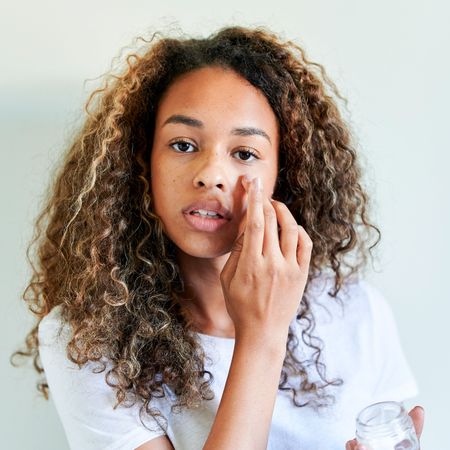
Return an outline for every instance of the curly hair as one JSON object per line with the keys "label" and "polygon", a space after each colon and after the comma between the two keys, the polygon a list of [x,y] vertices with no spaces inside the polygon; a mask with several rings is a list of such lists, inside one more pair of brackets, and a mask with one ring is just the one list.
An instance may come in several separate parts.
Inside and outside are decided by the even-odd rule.
{"label": "curly hair", "polygon": [[[16,357],[31,358],[38,373],[44,372],[39,357],[38,325],[56,305],[61,305],[62,318],[73,330],[67,349],[67,358],[81,367],[90,361],[100,363],[100,371],[106,371],[105,356],[111,364],[105,375],[106,382],[115,390],[116,404],[143,401],[139,414],[157,416],[161,413],[150,408],[152,398],[163,396],[163,383],[172,388],[177,398],[176,408],[191,408],[212,397],[210,386],[213,376],[205,367],[206,355],[180,300],[184,285],[176,259],[174,245],[164,233],[160,219],[152,210],[152,199],[149,187],[151,145],[158,102],[168,87],[178,76],[202,67],[213,66],[231,69],[248,81],[265,95],[278,120],[280,128],[279,171],[273,198],[285,203],[314,242],[307,283],[296,319],[301,324],[301,342],[313,349],[312,358],[322,381],[308,380],[307,367],[311,360],[301,361],[293,354],[299,343],[298,336],[289,328],[279,389],[291,391],[293,403],[299,407],[325,405],[327,385],[342,385],[343,379],[327,381],[321,357],[322,341],[313,335],[315,324],[309,289],[312,280],[327,272],[332,274],[333,288],[328,294],[336,300],[344,282],[364,270],[368,255],[382,237],[378,228],[367,221],[369,197],[362,186],[362,170],[354,147],[352,135],[338,108],[339,99],[345,101],[321,65],[308,60],[304,50],[292,41],[284,41],[266,28],[224,27],[206,38],[170,37],[155,33],[127,56],[116,74],[113,69],[105,76],[102,86],[92,92],[85,105],[86,118],[56,168],[42,211],[37,218],[32,239],[27,250],[27,258],[34,271],[22,297],[38,321],[25,338],[26,348],[13,353],[11,361]],[[44,377],[36,386],[48,400],[48,385]],[[287,385],[289,376],[300,377],[299,386]],[[379,236],[370,247],[369,239],[374,229]],[[311,398],[302,404],[297,397],[309,393]]]}

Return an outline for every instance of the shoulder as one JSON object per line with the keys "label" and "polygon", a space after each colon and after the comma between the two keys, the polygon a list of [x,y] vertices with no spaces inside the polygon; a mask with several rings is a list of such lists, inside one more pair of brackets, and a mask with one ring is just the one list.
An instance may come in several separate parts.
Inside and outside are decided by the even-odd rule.
{"label": "shoulder", "polygon": [[[56,306],[40,322],[38,331],[39,341],[39,352],[52,398],[64,427],[71,448],[80,448],[88,450],[102,448],[114,449],[135,448],[145,442],[165,434],[160,422],[152,416],[145,416],[145,423],[141,423],[141,412],[142,400],[130,405],[124,403],[117,405],[116,391],[106,382],[105,375],[111,368],[111,363],[102,357],[106,370],[99,370],[102,364],[89,361],[81,367],[69,360],[67,353],[67,345],[73,334],[71,327],[63,318],[60,306]],[[164,399],[155,398],[152,402],[152,406],[157,406],[162,414],[168,414]]]}
{"label": "shoulder", "polygon": [[71,338],[72,332],[70,325],[62,319],[62,305],[56,305],[40,322],[38,328],[39,351],[42,357],[51,356],[56,357],[56,355],[65,355],[67,345]]}
{"label": "shoulder", "polygon": [[376,319],[380,314],[391,314],[389,305],[381,291],[368,281],[360,277],[355,277],[345,280],[337,294],[334,296],[335,284],[335,277],[322,275],[314,280],[308,288],[308,296],[311,308],[318,322],[325,324],[333,322],[371,321]]}

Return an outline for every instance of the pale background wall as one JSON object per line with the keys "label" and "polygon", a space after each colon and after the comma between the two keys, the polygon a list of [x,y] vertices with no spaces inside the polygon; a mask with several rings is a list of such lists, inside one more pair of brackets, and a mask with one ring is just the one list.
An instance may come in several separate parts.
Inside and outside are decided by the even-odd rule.
{"label": "pale background wall", "polygon": [[95,78],[108,69],[113,56],[137,34],[175,22],[187,33],[207,34],[223,24],[266,25],[287,37],[295,39],[305,47],[311,59],[323,64],[349,101],[349,112],[363,152],[368,162],[367,181],[375,202],[374,220],[382,229],[383,239],[378,251],[379,259],[368,277],[384,293],[393,307],[404,349],[421,388],[421,394],[410,403],[425,406],[427,418],[422,443],[424,449],[441,449],[445,447],[447,406],[450,400],[448,384],[449,303],[448,262],[449,241],[446,232],[450,229],[448,168],[450,147],[448,134],[449,74],[449,5],[443,1],[380,0],[373,2],[351,0],[281,1],[265,4],[255,0],[246,2],[230,0],[212,5],[209,1],[167,1],[164,6],[147,1],[83,0],[73,2],[42,0],[38,2],[2,1],[0,13],[0,69],[1,227],[1,275],[2,313],[0,317],[0,369],[3,391],[0,413],[1,447],[11,449],[67,449],[62,427],[52,404],[39,398],[34,388],[36,377],[32,369],[20,370],[9,367],[8,356],[19,343],[32,322],[19,299],[29,275],[24,255],[38,201],[46,184],[48,171],[63,145],[87,95],[95,83],[83,84],[85,80]]}

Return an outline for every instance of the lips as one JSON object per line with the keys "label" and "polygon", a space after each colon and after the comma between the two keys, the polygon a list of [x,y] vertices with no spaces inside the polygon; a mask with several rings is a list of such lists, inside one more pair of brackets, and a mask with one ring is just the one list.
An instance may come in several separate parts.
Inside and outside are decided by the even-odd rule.
{"label": "lips", "polygon": [[189,214],[195,210],[200,210],[200,209],[209,211],[214,212],[222,217],[227,220],[231,220],[231,214],[230,210],[223,206],[221,202],[217,199],[212,199],[206,200],[202,200],[196,201],[191,204],[182,210],[184,214]]}
{"label": "lips", "polygon": [[183,214],[183,216],[193,229],[203,232],[215,232],[230,223],[230,221],[221,217],[214,218],[204,217],[194,214]]}
{"label": "lips", "polygon": [[[209,199],[204,199],[195,201],[185,208],[183,210],[183,215],[185,219],[190,225],[194,229],[201,232],[218,232],[222,227],[226,227],[230,222],[232,217],[230,210],[223,205],[219,199],[215,198],[211,198]],[[196,210],[204,210],[216,213],[220,217],[204,217],[197,214],[193,214],[191,213]]]}

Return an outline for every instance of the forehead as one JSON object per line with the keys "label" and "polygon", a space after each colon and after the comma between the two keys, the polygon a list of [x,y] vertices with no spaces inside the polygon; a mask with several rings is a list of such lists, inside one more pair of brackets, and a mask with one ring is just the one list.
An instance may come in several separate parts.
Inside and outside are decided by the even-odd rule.
{"label": "forehead", "polygon": [[220,122],[223,127],[243,125],[264,127],[267,132],[275,136],[278,129],[278,121],[267,99],[263,93],[234,71],[218,67],[206,67],[189,72],[179,77],[171,84],[162,97],[158,107],[157,116],[157,126],[161,126],[168,117],[173,114],[186,114],[198,118],[206,123],[211,125]]}

